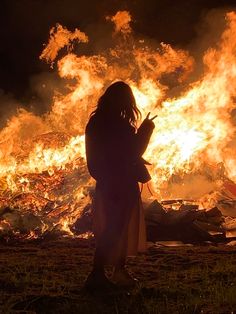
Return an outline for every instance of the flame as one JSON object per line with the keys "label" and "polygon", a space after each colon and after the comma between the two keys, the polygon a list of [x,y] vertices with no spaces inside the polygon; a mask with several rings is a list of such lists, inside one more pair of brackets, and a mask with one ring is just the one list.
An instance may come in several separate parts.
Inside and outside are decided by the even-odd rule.
{"label": "flame", "polygon": [[129,12],[127,11],[119,11],[113,16],[109,16],[105,19],[110,20],[114,23],[115,27],[115,33],[120,33],[120,31],[123,35],[127,35],[131,33],[132,31],[130,25],[131,20],[131,16]]}
{"label": "flame", "polygon": [[50,31],[50,37],[48,45],[45,48],[40,56],[41,59],[46,59],[47,62],[53,62],[57,56],[60,49],[61,49],[66,46],[69,46],[74,40],[78,40],[80,42],[84,42],[84,43],[88,42],[88,38],[85,33],[84,33],[77,29],[73,32],[68,31],[68,30],[58,23],[55,28],[54,26]]}
{"label": "flame", "polygon": [[[0,131],[0,193],[2,207],[10,207],[23,213],[32,212],[35,217],[41,217],[37,222],[40,227],[29,231],[28,238],[33,238],[40,234],[57,227],[73,236],[71,227],[82,214],[84,208],[91,202],[89,192],[93,182],[89,176],[86,167],[84,141],[84,129],[90,114],[96,105],[98,98],[109,84],[117,80],[124,80],[129,83],[144,117],[149,112],[157,114],[156,127],[147,151],[144,157],[151,162],[152,185],[153,193],[158,197],[172,196],[168,192],[168,186],[175,176],[182,177],[186,174],[203,173],[204,169],[217,168],[219,164],[223,164],[228,177],[236,181],[236,157],[232,143],[235,136],[235,126],[232,120],[232,111],[235,107],[236,86],[234,83],[236,79],[236,12],[231,12],[226,15],[226,27],[216,48],[208,48],[203,57],[204,69],[200,77],[194,82],[188,84],[187,80],[190,73],[194,70],[195,62],[188,52],[163,43],[157,46],[151,45],[146,41],[135,39],[130,26],[131,16],[128,11],[119,11],[115,16],[106,18],[114,23],[115,31],[113,38],[116,45],[97,55],[78,55],[72,52],[72,42],[87,43],[89,40],[86,34],[77,29],[71,32],[59,24],[51,30],[49,40],[40,57],[50,63],[57,61],[58,75],[67,82],[65,93],[55,93],[50,112],[42,116],[37,116],[22,109],[8,121],[6,127]],[[165,76],[181,86],[182,91],[179,96],[171,97],[168,85],[163,78]],[[2,217],[0,223],[0,229],[13,228],[10,219]],[[58,58],[60,49],[69,48],[65,56]]]}
{"label": "flame", "polygon": [[[236,21],[236,14],[232,12],[227,15],[229,27],[223,34],[218,49],[209,49],[204,56],[205,70],[201,79],[191,85],[189,90],[177,99],[165,100],[162,104],[162,108],[158,111],[159,117],[155,131],[147,156],[152,159],[153,165],[154,183],[168,180],[172,174],[180,171],[187,172],[192,171],[202,166],[204,162],[215,164],[222,162],[229,164],[229,153],[225,154],[225,150],[233,137],[235,133],[235,126],[232,125],[230,114],[235,105],[233,100],[236,90],[233,84],[228,83],[235,81],[236,69],[236,61],[234,52],[236,45],[235,37]],[[146,112],[151,110],[153,108],[147,108]],[[231,155],[235,155],[232,150]],[[158,156],[154,159],[152,156]]]}

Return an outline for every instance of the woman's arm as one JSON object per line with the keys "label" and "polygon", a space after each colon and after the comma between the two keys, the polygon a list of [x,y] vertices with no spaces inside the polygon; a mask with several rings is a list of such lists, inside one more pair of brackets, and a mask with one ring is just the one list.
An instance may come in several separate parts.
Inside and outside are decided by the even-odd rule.
{"label": "woman's arm", "polygon": [[142,123],[139,128],[136,134],[136,152],[139,157],[141,157],[144,153],[147,148],[149,142],[152,134],[155,127],[155,125],[153,121],[147,117]]}

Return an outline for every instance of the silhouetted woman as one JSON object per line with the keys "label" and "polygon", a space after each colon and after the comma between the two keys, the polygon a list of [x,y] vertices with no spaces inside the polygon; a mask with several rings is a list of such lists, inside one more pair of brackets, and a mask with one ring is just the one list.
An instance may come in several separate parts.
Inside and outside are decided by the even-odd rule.
{"label": "silhouetted woman", "polygon": [[112,281],[119,285],[130,286],[134,284],[135,280],[128,273],[125,268],[126,257],[129,255],[135,255],[138,250],[145,250],[145,231],[144,220],[141,216],[141,203],[140,192],[138,182],[144,182],[149,181],[150,177],[144,165],[143,154],[146,149],[154,127],[153,119],[149,119],[149,114],[137,131],[136,129],[136,122],[141,116],[136,104],[134,96],[130,87],[126,83],[119,81],[109,86],[105,92],[100,98],[96,110],[92,113],[86,128],[86,152],[88,169],[92,177],[97,181],[93,209],[94,232],[96,241],[96,248],[93,269],[86,282],[86,286],[95,288],[104,287],[108,287],[111,283],[105,275],[104,266],[108,264],[114,266],[114,272],[112,277]]}

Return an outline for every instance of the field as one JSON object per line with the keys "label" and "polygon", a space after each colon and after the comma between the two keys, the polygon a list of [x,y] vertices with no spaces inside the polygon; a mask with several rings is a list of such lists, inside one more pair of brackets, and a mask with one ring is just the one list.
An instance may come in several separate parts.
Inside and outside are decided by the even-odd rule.
{"label": "field", "polygon": [[236,313],[236,247],[219,245],[187,246],[180,247],[150,246],[146,254],[141,254],[134,258],[128,258],[128,268],[139,280],[139,284],[134,290],[128,291],[112,292],[105,294],[99,291],[91,296],[83,290],[83,283],[91,268],[94,248],[93,240],[77,239],[61,239],[63,240],[22,243],[1,243],[0,248],[0,284],[1,294],[0,313],[7,313],[119,313],[226,313]]}

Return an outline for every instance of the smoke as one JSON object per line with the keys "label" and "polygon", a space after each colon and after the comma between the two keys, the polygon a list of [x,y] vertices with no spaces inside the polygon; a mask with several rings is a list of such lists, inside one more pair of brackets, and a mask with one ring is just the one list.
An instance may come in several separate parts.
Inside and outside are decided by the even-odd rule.
{"label": "smoke", "polygon": [[0,126],[1,130],[4,126],[5,127],[7,120],[12,116],[16,114],[18,107],[19,109],[19,104],[12,94],[6,93],[1,89],[0,90]]}
{"label": "smoke", "polygon": [[168,193],[166,193],[166,197],[176,199],[174,198],[191,199],[199,199],[203,196],[213,191],[214,191],[218,190],[219,186],[218,187],[217,181],[213,181],[208,178],[204,175],[195,174],[193,175],[187,175],[176,183],[172,183],[168,185]]}
{"label": "smoke", "polygon": [[51,108],[55,94],[64,94],[68,92],[67,85],[68,82],[58,76],[57,70],[54,70],[50,72],[43,72],[35,75],[30,78],[30,94],[32,95],[30,101],[30,107],[34,113],[38,115],[42,115],[46,113],[51,110]]}

